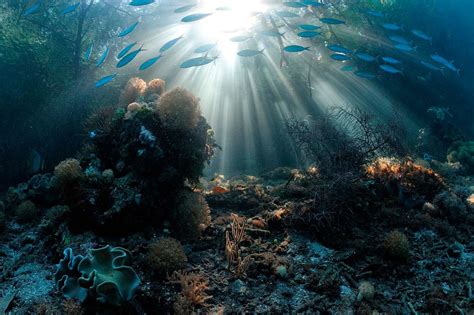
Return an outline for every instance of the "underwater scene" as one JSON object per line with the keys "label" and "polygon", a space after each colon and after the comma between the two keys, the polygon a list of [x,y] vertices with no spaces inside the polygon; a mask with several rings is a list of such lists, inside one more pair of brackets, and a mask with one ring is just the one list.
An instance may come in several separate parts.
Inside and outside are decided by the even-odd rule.
{"label": "underwater scene", "polygon": [[474,314],[474,0],[0,0],[0,314],[376,314]]}

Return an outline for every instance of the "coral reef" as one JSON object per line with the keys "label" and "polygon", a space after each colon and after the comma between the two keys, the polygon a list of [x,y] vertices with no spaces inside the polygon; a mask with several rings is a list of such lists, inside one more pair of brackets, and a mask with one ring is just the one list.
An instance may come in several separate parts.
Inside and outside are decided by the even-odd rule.
{"label": "coral reef", "polygon": [[38,217],[39,211],[35,204],[31,201],[27,200],[23,202],[15,209],[15,214],[17,221],[23,223],[27,223],[32,221]]}
{"label": "coral reef", "polygon": [[157,275],[162,276],[169,275],[175,271],[182,269],[186,266],[187,258],[185,253],[183,247],[179,241],[173,238],[166,237],[152,243],[149,247],[147,258],[150,266]]}
{"label": "coral reef", "polygon": [[163,122],[166,128],[180,130],[185,130],[195,128],[199,122],[199,118],[201,114],[198,99],[185,89],[180,88],[176,88],[163,94],[158,103],[157,104],[157,109],[164,118]]}
{"label": "coral reef", "polygon": [[179,204],[173,212],[171,216],[171,223],[177,236],[177,237],[185,239],[194,239],[198,237],[205,228],[209,225],[211,220],[210,213],[210,208],[202,195],[198,193],[185,190],[178,195]]}
{"label": "coral reef", "polygon": [[83,178],[84,180],[84,174],[81,166],[79,161],[75,159],[68,159],[63,161],[56,166],[54,170],[54,175],[56,178],[56,184],[59,189],[63,191],[68,189],[72,186],[78,185]]}
{"label": "coral reef", "polygon": [[181,291],[177,298],[176,302],[174,304],[174,311],[178,314],[189,314],[195,312],[196,308],[204,308],[208,306],[207,301],[213,297],[205,293],[208,288],[208,280],[201,275],[196,273],[174,272],[170,279],[171,283],[179,284],[181,288]]}
{"label": "coral reef", "polygon": [[122,106],[126,106],[129,104],[139,100],[143,93],[146,89],[147,85],[145,81],[139,78],[131,78],[127,83],[122,92],[120,96],[119,103]]}
{"label": "coral reef", "polygon": [[454,163],[459,162],[462,166],[467,174],[474,175],[474,141],[455,141],[448,150],[447,158],[449,162]]}

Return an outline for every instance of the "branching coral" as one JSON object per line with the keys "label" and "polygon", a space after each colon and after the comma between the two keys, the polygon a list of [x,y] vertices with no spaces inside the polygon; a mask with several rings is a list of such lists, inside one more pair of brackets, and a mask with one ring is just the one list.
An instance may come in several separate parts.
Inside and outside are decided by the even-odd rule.
{"label": "branching coral", "polygon": [[196,127],[198,123],[201,114],[199,105],[199,101],[196,97],[186,90],[181,88],[176,88],[162,95],[157,105],[157,109],[163,117],[163,122],[166,127],[170,129],[184,130],[188,130]]}
{"label": "branching coral", "polygon": [[139,78],[131,78],[127,83],[125,87],[120,96],[119,103],[122,106],[126,106],[131,103],[138,101],[144,92],[147,86],[146,82]]}
{"label": "branching coral", "polygon": [[208,280],[201,275],[196,273],[174,272],[170,279],[170,283],[179,284],[181,288],[181,291],[174,305],[175,314],[189,314],[193,313],[194,309],[198,307],[208,307],[207,301],[213,297],[205,293],[208,288]]}
{"label": "branching coral", "polygon": [[460,162],[467,174],[474,174],[474,141],[457,141],[449,148],[447,158],[449,162],[453,163]]}
{"label": "branching coral", "polygon": [[186,266],[187,258],[184,251],[183,247],[179,241],[173,238],[163,238],[158,241],[151,244],[149,248],[148,255],[148,261],[150,266],[158,275],[163,276],[170,273],[183,268]]}
{"label": "branching coral", "polygon": [[200,193],[184,190],[178,196],[179,203],[173,213],[171,214],[172,222],[175,232],[180,238],[189,239],[194,239],[198,237],[205,228],[209,225],[211,220],[210,213],[210,209],[204,198]]}

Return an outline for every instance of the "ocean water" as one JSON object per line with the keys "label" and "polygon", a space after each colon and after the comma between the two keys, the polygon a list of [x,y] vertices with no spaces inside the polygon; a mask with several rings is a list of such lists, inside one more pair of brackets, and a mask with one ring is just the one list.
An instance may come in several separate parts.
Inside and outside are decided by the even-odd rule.
{"label": "ocean water", "polygon": [[397,314],[472,314],[474,307],[472,292],[474,266],[474,0],[0,0],[0,313],[11,314]]}

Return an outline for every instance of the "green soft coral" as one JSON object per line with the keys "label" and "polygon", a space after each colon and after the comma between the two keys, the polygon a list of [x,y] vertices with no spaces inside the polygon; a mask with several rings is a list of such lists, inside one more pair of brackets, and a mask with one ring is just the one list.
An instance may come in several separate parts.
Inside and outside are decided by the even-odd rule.
{"label": "green soft coral", "polygon": [[453,143],[453,145],[449,148],[447,157],[448,161],[453,163],[458,162],[461,164],[468,174],[474,174],[474,141],[458,141]]}
{"label": "green soft coral", "polygon": [[140,280],[136,273],[130,265],[132,261],[131,254],[128,250],[118,247],[107,246],[97,249],[91,249],[89,255],[86,257],[72,255],[72,250],[67,248],[64,252],[65,256],[60,262],[55,277],[58,284],[58,288],[62,291],[66,297],[77,298],[82,301],[86,298],[86,294],[95,297],[98,301],[118,305],[132,298],[135,291],[140,284]]}

